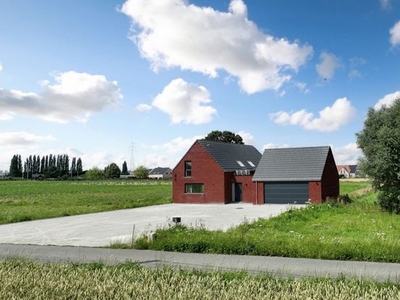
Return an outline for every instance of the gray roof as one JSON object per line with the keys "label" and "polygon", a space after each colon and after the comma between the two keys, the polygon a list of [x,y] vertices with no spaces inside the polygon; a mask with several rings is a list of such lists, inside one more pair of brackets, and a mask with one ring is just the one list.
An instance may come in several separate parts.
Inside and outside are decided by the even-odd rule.
{"label": "gray roof", "polygon": [[153,169],[147,174],[149,175],[153,175],[166,174],[168,172],[172,172],[172,170],[170,168],[166,167],[158,167]]}
{"label": "gray roof", "polygon": [[324,146],[322,147],[285,148],[273,149],[266,149],[260,161],[257,169],[253,177],[253,181],[318,181],[322,179],[323,172],[330,148],[329,146]]}
{"label": "gray roof", "polygon": [[220,167],[226,172],[238,170],[246,170],[255,171],[258,164],[262,155],[254,146],[248,145],[219,142],[203,140],[197,140],[202,146],[213,158]]}

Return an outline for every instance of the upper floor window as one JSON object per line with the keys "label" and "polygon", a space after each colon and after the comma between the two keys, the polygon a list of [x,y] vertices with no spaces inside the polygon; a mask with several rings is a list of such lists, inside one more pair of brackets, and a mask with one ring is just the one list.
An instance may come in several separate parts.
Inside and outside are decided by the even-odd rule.
{"label": "upper floor window", "polygon": [[191,161],[185,161],[184,170],[184,176],[187,177],[191,177],[192,175],[192,168]]}

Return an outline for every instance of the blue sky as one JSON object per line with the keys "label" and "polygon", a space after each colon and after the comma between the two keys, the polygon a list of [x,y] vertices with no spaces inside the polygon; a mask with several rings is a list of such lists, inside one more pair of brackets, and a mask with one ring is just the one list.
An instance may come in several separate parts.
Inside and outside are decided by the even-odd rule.
{"label": "blue sky", "polygon": [[246,143],[256,146],[262,152],[265,148],[331,145],[337,164],[355,164],[361,153],[356,144],[356,133],[361,130],[368,109],[387,105],[400,96],[400,0],[351,1],[347,0],[270,0],[266,1],[248,0],[215,1],[207,0],[119,0],[94,1],[6,0],[0,2],[0,170],[8,170],[13,154],[21,154],[23,159],[30,155],[64,154],[82,158],[84,168],[104,167],[113,161],[121,166],[125,160],[131,169],[143,164],[148,167],[173,167],[196,139],[203,137],[213,130],[227,130],[240,134]]}

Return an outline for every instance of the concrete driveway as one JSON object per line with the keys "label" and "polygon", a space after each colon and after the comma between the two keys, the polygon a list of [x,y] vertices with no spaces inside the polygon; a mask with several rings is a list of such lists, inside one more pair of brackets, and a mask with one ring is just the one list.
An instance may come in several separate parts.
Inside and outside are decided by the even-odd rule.
{"label": "concrete driveway", "polygon": [[170,204],[131,209],[50,219],[9,224],[0,226],[0,244],[22,244],[45,245],[74,246],[89,246],[96,247],[107,246],[115,242],[128,242],[132,240],[132,235],[136,238],[144,234],[148,234],[158,228],[162,228],[171,225],[173,217],[181,217],[182,224],[193,226],[203,226],[212,230],[225,230],[238,225],[245,221],[249,221],[276,216],[289,209],[302,207],[305,205],[280,205],[276,204],[264,205],[257,205],[237,203],[228,205],[212,204]]}

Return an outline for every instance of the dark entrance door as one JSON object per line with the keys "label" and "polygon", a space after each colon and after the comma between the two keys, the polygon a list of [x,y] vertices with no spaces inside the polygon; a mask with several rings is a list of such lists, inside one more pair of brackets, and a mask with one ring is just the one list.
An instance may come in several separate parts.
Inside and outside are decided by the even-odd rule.
{"label": "dark entrance door", "polygon": [[242,200],[242,183],[233,183],[233,196],[232,198],[233,202],[241,202]]}
{"label": "dark entrance door", "polygon": [[308,182],[266,182],[264,189],[265,193],[264,202],[268,204],[304,204],[308,201],[309,197],[308,188]]}

